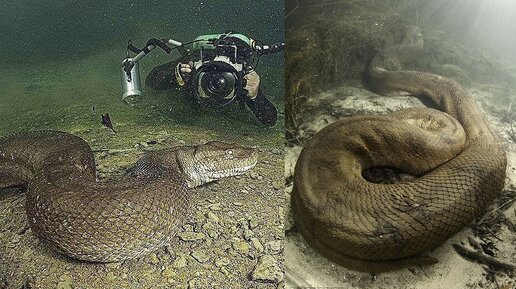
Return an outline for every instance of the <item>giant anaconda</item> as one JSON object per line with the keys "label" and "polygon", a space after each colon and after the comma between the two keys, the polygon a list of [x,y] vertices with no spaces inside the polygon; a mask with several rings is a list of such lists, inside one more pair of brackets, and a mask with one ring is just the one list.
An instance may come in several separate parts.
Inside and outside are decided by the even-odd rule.
{"label": "giant anaconda", "polygon": [[[296,225],[307,241],[327,257],[343,265],[350,260],[365,260],[379,262],[417,256],[441,244],[464,227],[496,198],[504,185],[506,166],[506,155],[494,131],[468,91],[455,81],[441,76],[422,72],[385,69],[386,59],[403,61],[423,46],[422,36],[417,28],[411,28],[402,44],[392,46],[375,56],[369,68],[370,86],[379,93],[402,91],[418,96],[423,95],[434,101],[444,112],[426,108],[403,110],[389,115],[353,117],[332,123],[313,136],[301,152],[294,173],[293,208]],[[363,171],[372,167],[395,167],[418,177],[412,180],[393,184],[372,183],[364,179]]]}
{"label": "giant anaconda", "polygon": [[57,250],[71,257],[83,260],[99,262],[110,262],[136,258],[167,244],[178,230],[188,210],[189,198],[188,189],[227,176],[239,175],[252,168],[257,163],[257,150],[238,145],[213,142],[196,146],[184,146],[149,152],[137,162],[130,174],[120,180],[97,182],[94,156],[88,144],[80,138],[67,133],[55,131],[39,131],[16,134],[0,139],[0,188],[23,185],[27,190],[26,211],[31,229],[37,236]]}

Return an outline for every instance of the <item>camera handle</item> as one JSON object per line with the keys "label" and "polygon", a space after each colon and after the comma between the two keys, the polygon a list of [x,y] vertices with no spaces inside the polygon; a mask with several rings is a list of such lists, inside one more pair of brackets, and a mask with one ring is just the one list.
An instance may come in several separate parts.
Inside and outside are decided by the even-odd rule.
{"label": "camera handle", "polygon": [[283,51],[285,47],[285,43],[274,43],[276,44],[268,45],[256,45],[255,44],[254,49],[258,54],[259,56],[267,54],[275,53]]}

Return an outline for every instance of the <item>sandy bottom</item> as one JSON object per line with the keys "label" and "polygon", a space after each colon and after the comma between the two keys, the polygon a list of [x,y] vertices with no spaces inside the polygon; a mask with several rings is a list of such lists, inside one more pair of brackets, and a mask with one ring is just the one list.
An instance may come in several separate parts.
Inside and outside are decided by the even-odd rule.
{"label": "sandy bottom", "polygon": [[[484,265],[466,260],[453,250],[452,244],[468,244],[468,238],[474,235],[470,228],[466,228],[427,255],[436,258],[439,262],[433,265],[417,265],[384,273],[375,274],[353,271],[335,264],[321,256],[309,246],[293,225],[291,213],[288,209],[286,217],[285,263],[286,271],[286,288],[415,288],[435,289],[442,288],[515,288],[516,281],[505,273],[488,274]],[[423,105],[418,99],[408,96],[398,96],[382,97],[362,88],[360,84],[350,84],[335,90],[324,92],[310,99],[306,106],[303,116],[303,123],[298,131],[300,144],[306,142],[312,135],[331,122],[354,115],[386,113],[408,107]],[[516,184],[516,146],[509,136],[510,126],[502,120],[507,114],[507,104],[501,105],[497,97],[498,91],[494,86],[478,86],[470,88],[498,132],[503,138],[508,155],[507,179],[505,189],[512,190]],[[511,263],[516,263],[516,235],[503,224],[500,230],[490,239],[499,251],[495,253],[498,259]],[[292,175],[297,157],[303,146],[287,147],[285,173],[287,180]],[[504,215],[514,224],[516,220],[515,210],[513,206],[504,211]],[[285,191],[290,194],[291,185]]]}

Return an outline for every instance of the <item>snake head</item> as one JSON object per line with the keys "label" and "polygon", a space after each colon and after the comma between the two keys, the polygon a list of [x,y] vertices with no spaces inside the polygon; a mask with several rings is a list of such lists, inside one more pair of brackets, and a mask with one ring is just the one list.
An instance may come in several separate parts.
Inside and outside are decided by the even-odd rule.
{"label": "snake head", "polygon": [[217,141],[212,141],[205,144],[196,146],[192,146],[186,158],[181,161],[183,169],[189,179],[188,184],[189,187],[194,187],[225,177],[240,175],[251,169],[256,165],[258,158],[258,151],[254,148],[245,147],[236,143],[230,144]]}

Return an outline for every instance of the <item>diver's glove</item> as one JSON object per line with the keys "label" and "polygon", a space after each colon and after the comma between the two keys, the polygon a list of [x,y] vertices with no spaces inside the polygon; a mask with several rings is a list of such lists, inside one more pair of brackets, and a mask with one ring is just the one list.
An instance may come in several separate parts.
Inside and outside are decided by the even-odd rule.
{"label": "diver's glove", "polygon": [[179,86],[183,86],[187,83],[189,78],[192,71],[192,64],[191,62],[186,64],[184,63],[178,63],[178,64],[175,68],[175,75],[176,81]]}
{"label": "diver's glove", "polygon": [[252,70],[247,74],[242,77],[246,80],[246,84],[244,88],[248,93],[247,92],[247,97],[252,100],[256,98],[258,94],[258,90],[260,82],[260,78],[256,71]]}

